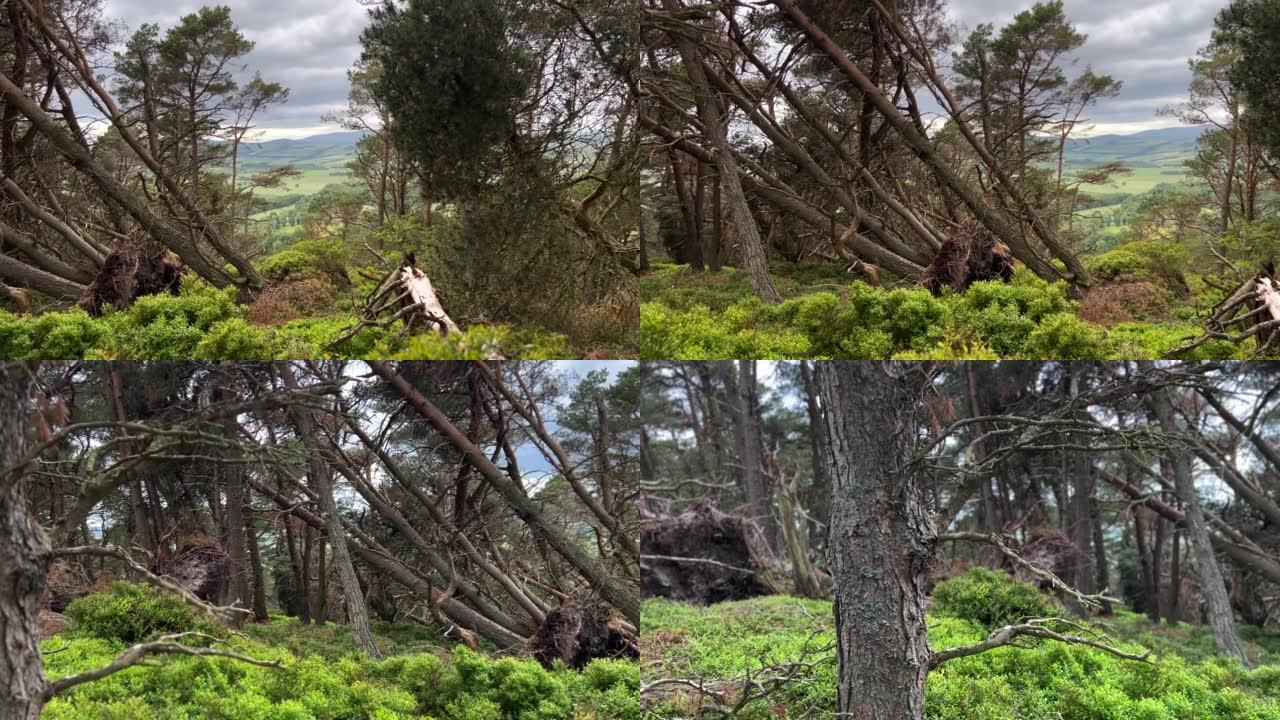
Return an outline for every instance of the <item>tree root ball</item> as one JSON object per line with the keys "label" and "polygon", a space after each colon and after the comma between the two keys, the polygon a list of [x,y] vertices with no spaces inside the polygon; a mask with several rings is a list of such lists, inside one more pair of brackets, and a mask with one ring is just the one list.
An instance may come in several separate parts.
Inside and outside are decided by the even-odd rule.
{"label": "tree root ball", "polygon": [[611,615],[605,607],[596,603],[587,603],[571,600],[550,611],[529,642],[531,654],[545,667],[550,668],[558,661],[571,668],[580,669],[596,658],[639,658],[637,635]]}
{"label": "tree root ball", "polygon": [[944,242],[923,276],[922,283],[935,296],[940,295],[947,286],[960,293],[976,282],[997,279],[1008,283],[1013,277],[1013,259],[1010,250],[975,220],[969,219],[960,225]]}
{"label": "tree root ball", "polygon": [[768,571],[772,564],[770,552],[757,526],[746,518],[721,512],[708,501],[697,500],[678,516],[651,516],[641,522],[641,597],[661,597],[704,605],[770,594],[780,591],[769,578]]}
{"label": "tree root ball", "polygon": [[85,311],[94,316],[100,316],[107,305],[121,309],[129,307],[139,298],[148,295],[167,293],[178,296],[181,277],[184,271],[180,264],[172,258],[164,248],[155,243],[141,243],[126,241],[107,257],[96,277],[87,288],[79,304]]}
{"label": "tree root ball", "polygon": [[206,602],[220,603],[230,582],[231,558],[213,539],[195,537],[187,539],[181,544],[179,552],[159,567],[159,574],[169,577]]}

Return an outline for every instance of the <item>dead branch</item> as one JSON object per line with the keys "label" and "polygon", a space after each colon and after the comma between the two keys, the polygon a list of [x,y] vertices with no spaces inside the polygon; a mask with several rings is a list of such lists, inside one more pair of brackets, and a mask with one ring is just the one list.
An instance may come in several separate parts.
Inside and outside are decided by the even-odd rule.
{"label": "dead branch", "polygon": [[103,678],[142,663],[148,655],[173,654],[203,657],[222,657],[236,660],[261,667],[281,668],[279,661],[265,661],[238,653],[209,647],[183,645],[179,641],[186,638],[206,639],[217,643],[217,638],[200,632],[186,632],[161,636],[158,640],[136,644],[127,649],[104,667],[64,677],[49,683],[44,692],[46,700],[75,686]]}
{"label": "dead branch", "polygon": [[928,665],[931,670],[950,660],[975,655],[1000,647],[1012,645],[1018,637],[1034,637],[1053,640],[1069,644],[1084,645],[1098,649],[1123,659],[1141,662],[1149,662],[1150,650],[1141,654],[1129,653],[1100,640],[1082,635],[1065,634],[1049,629],[1046,625],[1052,623],[1066,625],[1102,637],[1098,634],[1079,624],[1060,618],[1033,618],[1024,623],[1005,626],[993,631],[981,642],[972,645],[962,646],[931,652]]}

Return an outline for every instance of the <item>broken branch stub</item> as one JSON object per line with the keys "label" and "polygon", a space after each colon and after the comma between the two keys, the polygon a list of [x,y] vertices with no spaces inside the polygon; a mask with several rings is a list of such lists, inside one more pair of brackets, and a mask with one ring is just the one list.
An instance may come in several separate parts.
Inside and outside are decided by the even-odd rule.
{"label": "broken branch stub", "polygon": [[1205,331],[1171,353],[1169,357],[1178,357],[1214,339],[1240,343],[1252,337],[1256,340],[1256,354],[1261,354],[1270,348],[1280,334],[1280,283],[1276,278],[1273,264],[1266,264],[1253,277],[1240,284],[1235,291],[1218,305],[1205,324]]}
{"label": "broken branch stub", "polygon": [[371,327],[388,327],[399,321],[403,321],[403,328],[400,333],[401,337],[409,335],[418,327],[435,328],[442,337],[461,330],[445,310],[428,276],[416,266],[416,259],[412,253],[407,253],[402,266],[388,273],[366,300],[357,324],[325,348],[334,350],[353,338],[363,329]]}

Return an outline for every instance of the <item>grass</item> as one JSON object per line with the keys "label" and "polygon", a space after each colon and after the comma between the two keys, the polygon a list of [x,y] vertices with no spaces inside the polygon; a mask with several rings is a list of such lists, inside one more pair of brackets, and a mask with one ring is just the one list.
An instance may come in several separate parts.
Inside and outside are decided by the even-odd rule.
{"label": "grass", "polygon": [[[1216,655],[1208,629],[1198,626],[1154,627],[1142,616],[1124,610],[1095,624],[1113,643],[1132,651],[1152,650],[1151,664],[1121,660],[1091,648],[1034,640],[1025,648],[1005,648],[947,663],[929,675],[926,705],[929,720],[1085,720],[1226,718],[1244,720],[1275,720],[1280,713],[1280,633],[1241,626],[1245,648],[1258,665],[1251,671]],[[834,624],[830,602],[771,596],[701,608],[662,600],[646,600],[642,613],[642,681],[646,686],[666,677],[690,680],[732,699],[738,693],[742,676],[774,664],[806,661],[814,664],[771,697],[751,703],[739,716],[748,719],[826,717],[834,714],[837,667],[832,649]],[[934,610],[927,619],[931,646],[937,649],[978,642],[988,630],[975,621]],[[660,718],[692,717],[709,702],[687,686],[664,685],[644,698],[647,711]]]}

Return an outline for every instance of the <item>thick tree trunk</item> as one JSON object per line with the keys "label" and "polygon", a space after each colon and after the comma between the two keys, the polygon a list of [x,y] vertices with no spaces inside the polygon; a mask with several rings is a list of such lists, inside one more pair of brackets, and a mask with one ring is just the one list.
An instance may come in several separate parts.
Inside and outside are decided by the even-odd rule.
{"label": "thick tree trunk", "polygon": [[[1248,665],[1249,661],[1234,627],[1234,615],[1226,590],[1221,570],[1217,561],[1192,477],[1192,459],[1188,451],[1177,448],[1171,452],[1175,487],[1184,507],[1189,544],[1193,553],[1208,617],[1218,649]],[[1171,434],[1181,434],[1181,429],[1176,418],[1168,390],[1163,388],[1148,394],[1147,401],[1163,430]],[[1154,366],[1148,362],[1143,368],[1143,372],[1151,372]]]}
{"label": "thick tree trunk", "polygon": [[32,368],[16,362],[0,363],[0,720],[37,720],[43,707],[46,686],[39,648],[39,612],[47,581],[51,550],[47,536],[31,512],[25,470],[12,471],[8,468],[28,453],[28,434],[34,425],[32,392],[35,386]]}
{"label": "thick tree trunk", "polygon": [[[348,618],[351,624],[353,637],[358,648],[375,659],[381,659],[381,654],[374,641],[370,627],[367,607],[348,550],[333,494],[328,467],[323,461],[309,409],[296,404],[290,407],[299,436],[311,450],[309,457],[311,475],[314,482],[320,506],[325,516],[326,528],[332,548],[333,561],[337,567],[343,590]],[[300,389],[290,364],[283,362],[276,366],[285,385],[293,391]]]}
{"label": "thick tree trunk", "polygon": [[924,692],[930,657],[925,623],[927,572],[934,554],[936,538],[925,504],[926,480],[910,462],[916,453],[921,424],[918,410],[926,375],[918,367],[907,363],[833,362],[818,365],[817,379],[824,402],[829,466],[834,485],[828,551],[835,584],[835,616],[839,663],[838,710],[841,716],[863,720],[923,720]]}

